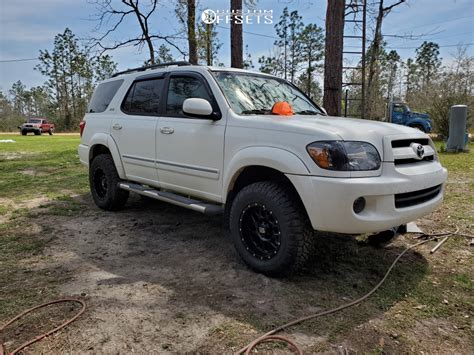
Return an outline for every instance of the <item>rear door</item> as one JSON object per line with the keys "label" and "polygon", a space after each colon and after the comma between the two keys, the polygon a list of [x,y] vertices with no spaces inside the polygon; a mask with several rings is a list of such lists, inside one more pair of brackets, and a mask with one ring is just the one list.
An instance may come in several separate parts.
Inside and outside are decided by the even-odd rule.
{"label": "rear door", "polygon": [[224,147],[225,119],[217,120],[217,121],[205,118],[194,118],[183,113],[182,106],[185,99],[190,98],[202,98],[209,101],[217,115],[221,115],[218,105],[206,80],[201,74],[189,72],[176,72],[168,76],[166,85],[163,112],[159,120],[156,132],[156,144],[157,166],[160,186],[178,191],[182,193],[215,201],[221,201],[221,189]]}
{"label": "rear door", "polygon": [[157,174],[155,162],[155,155],[156,149],[155,142],[156,128],[165,80],[163,75],[158,76],[147,76],[136,79],[130,87],[121,104],[121,113],[115,116],[111,124],[111,133],[118,146],[124,167],[126,176],[130,180],[153,185],[157,184]]}

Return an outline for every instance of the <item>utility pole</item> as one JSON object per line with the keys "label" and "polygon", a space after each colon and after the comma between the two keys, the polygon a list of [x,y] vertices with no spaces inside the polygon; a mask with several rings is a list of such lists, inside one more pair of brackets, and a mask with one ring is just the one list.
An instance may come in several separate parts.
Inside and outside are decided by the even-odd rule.
{"label": "utility pole", "polygon": [[323,104],[329,115],[340,116],[341,112],[342,86],[342,66],[344,26],[345,6],[345,0],[330,0],[327,7],[326,20],[325,60],[324,81],[324,91]]}

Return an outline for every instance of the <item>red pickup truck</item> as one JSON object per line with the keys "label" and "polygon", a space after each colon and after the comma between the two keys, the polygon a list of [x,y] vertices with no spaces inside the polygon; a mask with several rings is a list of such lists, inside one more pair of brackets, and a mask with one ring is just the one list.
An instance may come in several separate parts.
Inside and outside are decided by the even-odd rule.
{"label": "red pickup truck", "polygon": [[19,128],[22,135],[27,135],[28,132],[34,132],[35,135],[40,135],[43,133],[49,133],[49,135],[52,135],[54,131],[54,124],[50,123],[49,123],[47,119],[39,118],[29,118],[27,122],[26,122],[17,128]]}

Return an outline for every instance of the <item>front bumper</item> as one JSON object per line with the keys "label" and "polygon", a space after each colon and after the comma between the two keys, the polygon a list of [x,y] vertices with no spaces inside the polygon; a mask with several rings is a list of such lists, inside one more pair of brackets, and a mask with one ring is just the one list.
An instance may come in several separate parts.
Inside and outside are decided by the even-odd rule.
{"label": "front bumper", "polygon": [[40,127],[20,127],[20,131],[25,131],[29,133],[30,132],[38,132],[40,131]]}
{"label": "front bumper", "polygon": [[[442,202],[444,190],[444,183],[447,178],[447,171],[437,162],[418,163],[414,166],[397,167],[392,163],[384,162],[381,175],[376,177],[346,178],[333,178],[313,176],[287,175],[297,190],[305,207],[313,228],[316,230],[352,234],[376,232],[382,231],[414,220],[430,213]],[[395,208],[395,194],[399,194],[427,189],[442,184],[441,192],[427,201],[412,206],[401,208]],[[365,197],[366,205],[362,212],[356,214],[353,209],[353,202],[360,197]]]}

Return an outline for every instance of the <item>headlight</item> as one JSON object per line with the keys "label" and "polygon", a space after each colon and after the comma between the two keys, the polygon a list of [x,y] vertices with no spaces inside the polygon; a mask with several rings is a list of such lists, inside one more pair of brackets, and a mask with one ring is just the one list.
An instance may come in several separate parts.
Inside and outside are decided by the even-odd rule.
{"label": "headlight", "polygon": [[331,170],[348,171],[353,171],[376,170],[380,168],[381,161],[377,149],[372,145],[366,142],[350,141],[318,141],[308,145],[307,150],[310,156],[320,168]]}

